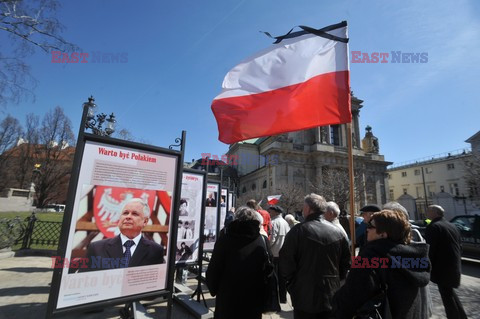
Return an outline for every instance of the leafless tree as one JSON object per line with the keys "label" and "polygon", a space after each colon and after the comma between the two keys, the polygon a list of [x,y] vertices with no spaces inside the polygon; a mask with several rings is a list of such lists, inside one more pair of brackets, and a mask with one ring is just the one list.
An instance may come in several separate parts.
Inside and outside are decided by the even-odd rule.
{"label": "leafless tree", "polygon": [[134,136],[132,135],[130,131],[124,128],[117,131],[115,132],[113,137],[129,141],[134,141],[136,140]]}
{"label": "leafless tree", "polygon": [[[348,169],[339,167],[331,168],[325,168],[322,173],[322,178],[321,182],[316,181],[316,180],[310,183],[310,187],[316,192],[324,197],[328,201],[333,201],[338,204],[341,210],[348,208],[350,197],[350,183]],[[362,194],[365,188],[363,181],[363,173],[359,170],[354,171],[355,195],[354,194],[355,201],[362,201]]]}
{"label": "leafless tree", "polygon": [[15,145],[21,133],[21,126],[18,120],[12,116],[8,115],[0,123],[0,154],[3,154],[7,150]]}
{"label": "leafless tree", "polygon": [[23,144],[18,145],[19,150],[16,155],[16,169],[12,180],[16,180],[17,183],[15,187],[23,189],[29,188],[32,181],[32,172],[34,171],[35,159],[35,151],[39,142],[39,116],[32,114],[28,114],[26,117],[26,124],[22,136]]}
{"label": "leafless tree", "polygon": [[247,201],[254,198],[257,202],[261,201],[261,205],[264,209],[268,208],[267,196],[272,195],[281,195],[280,201],[277,205],[281,206],[286,213],[293,213],[298,210],[302,209],[303,202],[305,194],[303,187],[296,185],[286,184],[283,184],[276,186],[275,191],[272,191],[276,194],[268,193],[265,189],[258,190],[254,190],[248,191],[240,195],[237,201],[238,206],[245,205]]}
{"label": "leafless tree", "polygon": [[2,45],[2,50],[0,53],[0,105],[5,105],[9,102],[13,103],[17,103],[25,97],[30,98],[34,97],[33,90],[36,84],[35,80],[30,74],[30,68],[24,60],[25,57],[32,54],[37,48],[47,53],[54,51],[60,51],[64,52],[73,51],[79,49],[75,45],[68,42],[60,35],[64,28],[62,24],[55,18],[56,13],[60,6],[58,0],[41,0],[33,1],[11,0],[0,0],[0,31],[7,33],[10,39],[9,47]]}
{"label": "leafless tree", "polygon": [[480,152],[473,152],[468,156],[466,156],[464,160],[465,174],[466,183],[469,190],[469,197],[478,205],[480,205]]}
{"label": "leafless tree", "polygon": [[271,195],[281,195],[280,201],[279,201],[278,205],[282,207],[286,214],[294,214],[297,210],[302,210],[303,206],[304,198],[306,194],[302,186],[293,184],[282,184],[277,186],[277,193]]}
{"label": "leafless tree", "polygon": [[40,165],[38,176],[34,177],[37,202],[38,206],[42,207],[46,204],[59,198],[64,198],[65,194],[59,195],[60,190],[65,191],[68,187],[74,153],[74,149],[70,145],[74,144],[74,135],[71,128],[71,121],[64,113],[63,108],[58,107],[44,115],[39,132],[39,140],[41,149],[34,152],[39,155],[34,157],[35,163]]}
{"label": "leafless tree", "polygon": [[17,141],[21,133],[21,126],[18,120],[9,115],[0,122],[0,190],[6,187],[8,181],[7,174],[8,172],[7,165],[10,154],[7,151],[13,147]]}

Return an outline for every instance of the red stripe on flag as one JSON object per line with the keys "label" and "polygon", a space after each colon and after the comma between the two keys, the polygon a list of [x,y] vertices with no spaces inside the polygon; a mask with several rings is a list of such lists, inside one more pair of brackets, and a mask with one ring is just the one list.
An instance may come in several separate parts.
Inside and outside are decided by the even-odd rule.
{"label": "red stripe on flag", "polygon": [[273,205],[277,204],[279,201],[277,198],[273,198],[275,199],[268,200],[268,204]]}
{"label": "red stripe on flag", "polygon": [[333,124],[339,124],[351,122],[351,105],[349,81],[349,71],[340,71],[319,75],[301,83],[266,92],[256,94],[218,99],[212,101],[212,110],[216,118],[219,131],[219,141],[230,144],[252,138],[274,135],[286,132],[302,130],[314,127]]}

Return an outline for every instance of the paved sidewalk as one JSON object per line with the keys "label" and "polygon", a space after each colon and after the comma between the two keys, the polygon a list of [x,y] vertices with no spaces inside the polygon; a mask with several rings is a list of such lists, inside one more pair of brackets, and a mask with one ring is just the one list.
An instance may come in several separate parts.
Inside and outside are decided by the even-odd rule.
{"label": "paved sidewalk", "polygon": [[[44,318],[46,314],[49,290],[53,271],[51,267],[51,257],[16,257],[0,258],[0,319],[33,319]],[[120,306],[107,308],[100,312],[87,314],[83,313],[72,315],[66,315],[59,318],[105,319],[119,318],[119,310],[124,306]],[[167,310],[167,303],[163,302],[146,307],[148,314],[155,318],[166,318]],[[293,318],[293,311],[289,303],[281,306],[283,310],[280,316],[276,314],[267,314],[262,317],[265,319]],[[195,318],[182,307],[174,302],[172,312],[172,318],[177,319],[193,319]],[[204,294],[208,307],[213,311],[214,309],[214,299],[207,293]],[[193,291],[196,287],[197,283],[195,279],[189,279],[187,284]]]}
{"label": "paved sidewalk", "polygon": [[[51,257],[10,257],[4,258],[0,257],[0,319],[36,319],[45,317],[52,274]],[[480,262],[464,262],[463,265],[462,286],[457,290],[469,318],[480,318]],[[118,312],[123,306],[105,308],[102,312],[97,313],[69,315],[63,318],[102,319],[119,318]],[[430,286],[434,307],[433,319],[445,318],[443,306],[436,285],[431,282]],[[290,302],[282,305],[282,312],[275,314],[265,314],[262,319],[293,319],[293,311]],[[167,309],[166,301],[147,307],[147,312],[155,318],[165,318]],[[174,303],[172,311],[172,319],[191,319],[195,318],[179,305]],[[214,310],[214,299],[209,294],[204,293],[209,309]],[[196,282],[193,278],[186,283],[193,291],[196,287]]]}

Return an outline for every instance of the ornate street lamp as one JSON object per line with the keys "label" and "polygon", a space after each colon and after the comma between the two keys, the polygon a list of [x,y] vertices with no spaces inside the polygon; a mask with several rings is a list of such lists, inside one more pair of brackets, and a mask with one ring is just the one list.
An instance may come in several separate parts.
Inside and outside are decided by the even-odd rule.
{"label": "ornate street lamp", "polygon": [[[86,112],[85,125],[85,129],[92,129],[93,134],[103,136],[109,136],[115,132],[115,125],[116,121],[115,118],[114,113],[108,116],[104,113],[97,114],[95,119],[95,112],[98,106],[94,103],[95,99],[92,96],[88,98],[88,102],[83,103],[84,112]],[[107,122],[105,128],[103,128],[103,123]]]}

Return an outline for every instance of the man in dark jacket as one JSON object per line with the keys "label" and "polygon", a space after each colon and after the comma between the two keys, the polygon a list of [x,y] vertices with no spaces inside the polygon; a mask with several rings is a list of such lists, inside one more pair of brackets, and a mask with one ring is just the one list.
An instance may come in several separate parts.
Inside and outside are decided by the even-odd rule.
{"label": "man in dark jacket", "polygon": [[432,266],[431,277],[431,281],[437,284],[445,309],[448,318],[462,319],[467,317],[460,301],[454,290],[460,285],[461,269],[461,257],[460,234],[456,227],[444,218],[444,210],[441,206],[435,205],[430,205],[427,210],[427,218],[432,220],[425,232],[425,238],[430,247],[429,256]]}
{"label": "man in dark jacket", "polygon": [[370,222],[372,215],[376,212],[382,211],[378,205],[372,204],[371,205],[367,205],[361,208],[360,211],[361,215],[363,218],[363,222],[357,227],[355,231],[356,235],[356,243],[355,241],[356,247],[362,247],[366,245],[367,243],[367,238],[366,240],[367,233],[366,231],[368,223]]}
{"label": "man in dark jacket", "polygon": [[332,310],[331,299],[340,286],[340,279],[344,279],[350,264],[350,255],[348,242],[338,228],[320,217],[326,211],[327,203],[323,197],[316,194],[310,194],[305,197],[303,211],[304,222],[293,227],[288,233],[279,255],[281,273],[287,282],[287,289],[291,295],[295,319],[324,318],[330,318]]}

